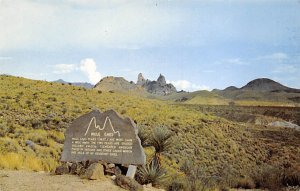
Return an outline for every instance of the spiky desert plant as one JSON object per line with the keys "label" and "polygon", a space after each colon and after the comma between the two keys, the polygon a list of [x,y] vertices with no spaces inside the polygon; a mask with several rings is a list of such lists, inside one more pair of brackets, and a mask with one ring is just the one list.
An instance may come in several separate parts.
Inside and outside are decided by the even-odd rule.
{"label": "spiky desert plant", "polygon": [[147,184],[151,183],[153,186],[157,186],[163,181],[164,181],[167,176],[166,177],[166,173],[165,169],[160,166],[156,157],[155,157],[150,161],[151,162],[147,164],[139,167],[137,173],[137,180],[142,184]]}
{"label": "spiky desert plant", "polygon": [[148,140],[148,143],[149,145],[154,147],[155,149],[155,157],[157,160],[159,166],[161,163],[161,154],[169,150],[172,144],[171,137],[172,137],[172,133],[165,127],[164,126],[161,126],[154,128],[152,134]]}
{"label": "spiky desert plant", "polygon": [[141,145],[144,147],[148,146],[148,141],[147,143],[149,136],[149,132],[146,131],[146,127],[144,126],[138,126],[138,135],[141,141]]}
{"label": "spiky desert plant", "polygon": [[189,160],[185,160],[183,164],[181,165],[180,170],[182,171],[187,175],[189,175],[192,171],[194,166],[193,162]]}

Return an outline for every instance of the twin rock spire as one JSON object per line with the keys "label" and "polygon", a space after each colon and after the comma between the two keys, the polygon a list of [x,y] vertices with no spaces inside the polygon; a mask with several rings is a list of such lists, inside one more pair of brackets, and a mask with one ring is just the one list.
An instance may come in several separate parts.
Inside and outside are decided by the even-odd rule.
{"label": "twin rock spire", "polygon": [[167,84],[164,76],[161,73],[160,75],[157,80],[158,81],[151,81],[147,79],[144,78],[142,73],[139,73],[137,83],[137,85],[144,87],[149,93],[160,95],[167,95],[172,93],[176,93],[177,91],[175,87],[171,84]]}

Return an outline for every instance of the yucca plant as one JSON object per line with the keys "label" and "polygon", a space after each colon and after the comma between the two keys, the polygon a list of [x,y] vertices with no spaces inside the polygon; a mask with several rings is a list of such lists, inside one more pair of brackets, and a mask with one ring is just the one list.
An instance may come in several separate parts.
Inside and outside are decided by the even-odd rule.
{"label": "yucca plant", "polygon": [[150,161],[151,162],[147,164],[139,167],[137,173],[137,179],[139,183],[143,184],[147,184],[151,183],[153,186],[157,186],[162,182],[164,181],[167,176],[166,175],[166,170],[160,166],[158,162],[156,157],[155,157]]}
{"label": "yucca plant", "polygon": [[138,126],[138,135],[141,141],[141,145],[144,147],[147,147],[148,145],[148,141],[147,143],[149,136],[149,132],[147,132],[145,128],[147,127],[144,126]]}
{"label": "yucca plant", "polygon": [[187,175],[189,175],[192,171],[194,167],[194,166],[193,162],[189,160],[185,160],[183,164],[181,165],[180,170],[182,171]]}
{"label": "yucca plant", "polygon": [[155,157],[158,163],[158,165],[161,165],[161,154],[169,150],[172,144],[171,137],[172,137],[172,133],[165,127],[161,127],[161,126],[153,129],[152,136],[148,139],[148,143],[149,145],[154,147],[155,151]]}

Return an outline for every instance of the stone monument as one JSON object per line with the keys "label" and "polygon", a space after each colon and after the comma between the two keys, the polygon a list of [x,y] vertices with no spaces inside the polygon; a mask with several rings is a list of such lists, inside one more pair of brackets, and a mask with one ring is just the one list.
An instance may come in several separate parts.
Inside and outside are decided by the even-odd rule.
{"label": "stone monument", "polygon": [[134,122],[128,118],[122,118],[118,113],[113,110],[109,110],[102,113],[98,110],[94,110],[74,120],[65,133],[65,140],[62,154],[61,161],[66,162],[96,161],[100,160],[109,163],[128,165],[140,165],[145,164],[146,160],[145,154],[138,136],[138,130]]}

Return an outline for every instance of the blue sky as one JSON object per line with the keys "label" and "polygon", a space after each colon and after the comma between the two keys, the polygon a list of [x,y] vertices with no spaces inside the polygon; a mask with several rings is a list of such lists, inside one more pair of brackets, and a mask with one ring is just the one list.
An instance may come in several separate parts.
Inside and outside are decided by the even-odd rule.
{"label": "blue sky", "polygon": [[129,80],[136,81],[138,73],[142,72],[147,79],[155,80],[161,73],[165,75],[167,80],[175,84],[178,90],[182,89],[190,91],[202,89],[224,88],[231,85],[239,87],[256,78],[265,77],[273,79],[285,85],[300,89],[300,0],[192,0],[65,0],[0,0],[0,73],[22,76],[30,78],[52,81],[61,78],[65,80],[74,82],[83,81],[94,83],[106,76],[122,76]]}

